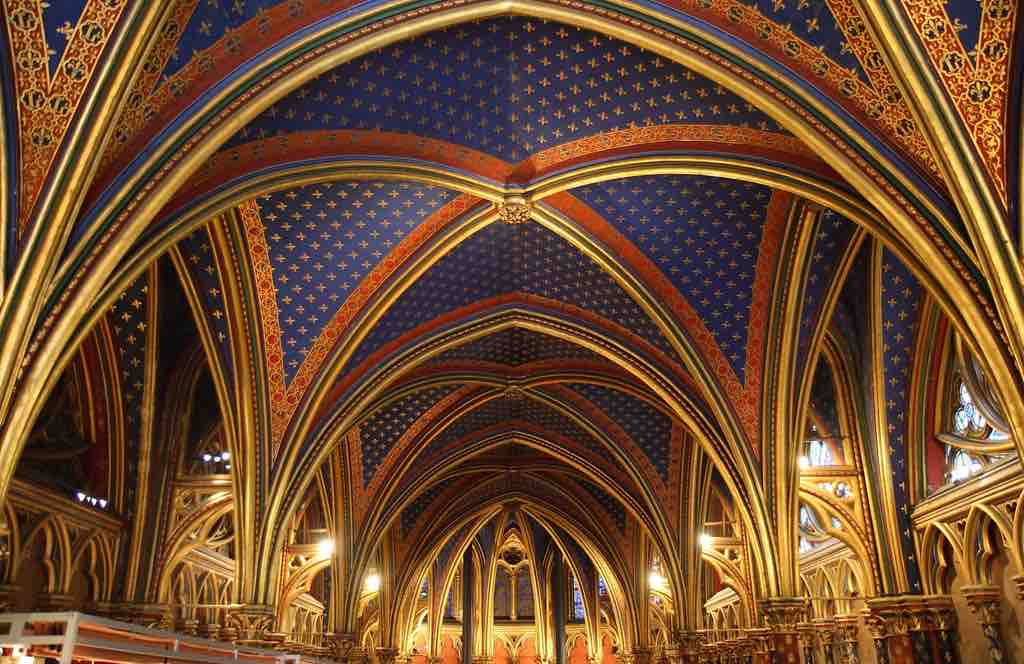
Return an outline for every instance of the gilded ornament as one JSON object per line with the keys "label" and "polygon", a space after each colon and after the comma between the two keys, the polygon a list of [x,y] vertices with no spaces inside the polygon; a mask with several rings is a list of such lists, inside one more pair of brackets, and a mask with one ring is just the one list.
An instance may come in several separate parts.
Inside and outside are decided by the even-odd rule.
{"label": "gilded ornament", "polygon": [[531,217],[531,209],[526,203],[505,203],[499,207],[499,216],[504,223],[513,225],[527,223]]}

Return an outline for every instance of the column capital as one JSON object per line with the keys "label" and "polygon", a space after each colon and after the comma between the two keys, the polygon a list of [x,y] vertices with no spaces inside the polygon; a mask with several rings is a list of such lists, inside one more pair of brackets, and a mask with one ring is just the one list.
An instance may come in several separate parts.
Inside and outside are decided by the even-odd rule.
{"label": "column capital", "polygon": [[347,662],[350,652],[355,648],[358,642],[357,635],[353,633],[343,632],[329,632],[323,634],[323,640],[324,644],[334,658],[341,662]]}
{"label": "column capital", "polygon": [[867,600],[867,609],[871,614],[879,617],[885,624],[887,632],[894,634],[906,634],[913,632],[933,631],[946,628],[955,617],[955,609],[951,597],[944,595],[902,595],[898,596],[872,598]]}
{"label": "column capital", "polygon": [[890,624],[885,618],[880,615],[872,613],[866,608],[864,617],[865,626],[871,637],[876,641],[884,640],[895,633],[894,629],[894,625]]}
{"label": "column capital", "polygon": [[836,633],[840,641],[856,641],[858,632],[860,625],[860,618],[852,614],[843,614],[835,617]]}
{"label": "column capital", "polygon": [[799,597],[788,597],[786,598],[773,598],[760,601],[760,608],[768,627],[772,628],[777,632],[795,632],[797,624],[802,621],[807,611],[807,600]]}
{"label": "column capital", "polygon": [[999,624],[1000,618],[1000,593],[997,587],[989,585],[976,585],[974,586],[962,586],[961,591],[971,611],[977,616],[982,624]]}
{"label": "column capital", "polygon": [[1000,633],[1001,603],[1000,591],[998,587],[990,585],[963,586],[961,590],[970,610],[977,618],[982,627],[982,631],[986,639],[990,656],[993,662],[1005,662],[1005,655]]}
{"label": "column capital", "polygon": [[746,635],[748,640],[752,642],[752,646],[755,654],[770,654],[773,650],[773,644],[772,639],[774,631],[768,627],[753,627],[745,630]]}
{"label": "column capital", "polygon": [[632,660],[633,664],[652,664],[653,652],[652,648],[644,646],[636,646],[632,648]]}
{"label": "column capital", "polygon": [[813,648],[815,643],[816,633],[816,628],[811,622],[801,622],[796,625],[796,628],[801,646],[808,649]]}
{"label": "column capital", "polygon": [[395,664],[399,656],[399,650],[396,648],[376,648],[376,655],[380,662],[380,664]]}
{"label": "column capital", "polygon": [[836,629],[836,621],[831,618],[818,618],[811,621],[811,625],[815,635],[822,645],[828,645],[832,643],[834,638],[834,633]]}
{"label": "column capital", "polygon": [[235,607],[228,612],[227,619],[229,623],[236,631],[235,642],[241,645],[260,647],[267,646],[266,634],[272,626],[276,616],[273,607],[266,605],[249,604]]}
{"label": "column capital", "polygon": [[182,618],[177,621],[176,628],[178,632],[188,636],[198,636],[199,621],[193,618]]}
{"label": "column capital", "polygon": [[218,640],[220,636],[221,626],[217,623],[204,623],[199,626],[199,634],[204,638],[212,640]]}

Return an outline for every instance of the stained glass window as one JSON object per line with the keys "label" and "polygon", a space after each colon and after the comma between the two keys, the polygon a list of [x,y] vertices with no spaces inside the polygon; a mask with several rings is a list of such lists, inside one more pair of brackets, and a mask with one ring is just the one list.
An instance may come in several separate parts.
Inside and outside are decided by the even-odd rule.
{"label": "stained glass window", "polygon": [[810,466],[827,466],[835,464],[832,451],[829,445],[825,442],[821,440],[810,440],[808,446],[808,459]]}
{"label": "stained glass window", "polygon": [[980,461],[965,451],[960,449],[953,448],[950,450],[951,456],[950,470],[949,472],[951,481],[956,482],[962,481],[981,471],[982,465]]}
{"label": "stained glass window", "polygon": [[965,384],[961,382],[958,389],[959,402],[954,413],[954,432],[965,437],[976,437],[985,433],[989,427],[987,421],[977,408]]}
{"label": "stained glass window", "polygon": [[[952,421],[953,433],[960,437],[984,440],[1007,440],[1007,433],[998,430],[990,424],[977,406],[973,397],[963,381],[958,381]],[[946,445],[946,459],[949,482],[961,482],[980,472],[984,466],[980,458],[954,445]]]}
{"label": "stained glass window", "polygon": [[584,621],[584,608],[582,594],[577,580],[574,575],[572,583],[573,603],[572,619],[575,621]]}

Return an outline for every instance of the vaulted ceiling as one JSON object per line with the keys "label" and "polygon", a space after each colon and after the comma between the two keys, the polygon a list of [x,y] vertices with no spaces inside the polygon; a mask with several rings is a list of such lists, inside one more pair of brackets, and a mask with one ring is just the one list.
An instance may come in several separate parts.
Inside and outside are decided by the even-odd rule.
{"label": "vaulted ceiling", "polygon": [[[81,130],[61,113],[84,89],[120,21],[156,21],[160,28],[148,43],[117,51],[122,59],[145,54],[136,76],[117,85],[119,105],[104,118],[111,131],[55,244],[55,278],[39,307],[69,340],[85,338],[95,320],[109,321],[131,420],[140,416],[141,387],[160,382],[147,343],[174,344],[175,321],[155,320],[156,258],[167,254],[195,319],[239,477],[267,520],[290,513],[324,464],[342,457],[354,531],[407,537],[475,491],[558,506],[568,514],[575,500],[617,537],[638,526],[658,538],[682,529],[696,466],[706,462],[755,524],[785,521],[776,492],[785,470],[776,460],[804,427],[814,374],[826,335],[856,348],[868,336],[859,319],[879,307],[886,351],[886,400],[892,422],[902,417],[908,354],[901,355],[929,291],[958,327],[977,324],[980,348],[1001,348],[990,361],[1013,365],[984,275],[990,268],[946,155],[937,160],[935,127],[905,94],[907,74],[877,38],[880,18],[853,2],[675,0],[634,5],[609,2],[353,2],[346,0],[175,0],[147,10],[117,0],[68,2],[7,2],[13,73],[7,116],[18,124],[16,224],[8,234],[9,263],[34,251],[46,221],[35,214],[47,202],[47,169],[64,137]],[[993,2],[906,3],[906,15],[969,142],[956,147],[979,157],[994,209],[1006,210],[1016,188],[1007,141],[1014,17]],[[1007,213],[1001,232],[1013,244],[1020,229]],[[673,541],[677,555],[697,533],[686,531]],[[773,543],[764,541],[756,559],[771,560]]]}

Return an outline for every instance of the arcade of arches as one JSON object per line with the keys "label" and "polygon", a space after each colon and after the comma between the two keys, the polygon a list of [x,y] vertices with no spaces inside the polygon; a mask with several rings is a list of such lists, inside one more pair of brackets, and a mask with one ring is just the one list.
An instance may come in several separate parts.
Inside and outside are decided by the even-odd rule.
{"label": "arcade of arches", "polygon": [[1024,177],[1022,8],[1010,0],[0,0],[0,606],[9,612],[73,610],[181,633],[359,664],[693,664],[699,662],[1024,662]]}

